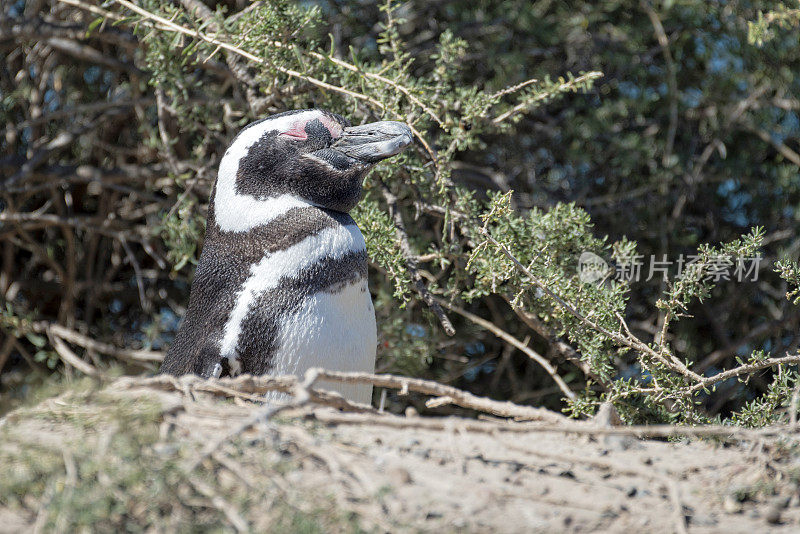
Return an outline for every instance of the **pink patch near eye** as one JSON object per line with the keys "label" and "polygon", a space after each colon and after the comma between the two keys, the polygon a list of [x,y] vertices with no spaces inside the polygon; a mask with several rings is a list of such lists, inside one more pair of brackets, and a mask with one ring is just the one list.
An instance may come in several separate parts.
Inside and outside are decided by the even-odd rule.
{"label": "pink patch near eye", "polygon": [[[280,134],[280,135],[304,140],[308,138],[308,134],[305,130],[305,126],[310,121],[306,120],[307,121],[299,121],[293,124],[290,129]],[[343,131],[342,126],[336,122],[331,120],[326,117],[319,117],[319,119],[322,123],[329,131],[333,139],[340,137]]]}
{"label": "pink patch near eye", "polygon": [[305,130],[306,121],[302,122],[298,122],[293,124],[291,129],[281,133],[282,135],[299,139],[307,139],[308,136]]}

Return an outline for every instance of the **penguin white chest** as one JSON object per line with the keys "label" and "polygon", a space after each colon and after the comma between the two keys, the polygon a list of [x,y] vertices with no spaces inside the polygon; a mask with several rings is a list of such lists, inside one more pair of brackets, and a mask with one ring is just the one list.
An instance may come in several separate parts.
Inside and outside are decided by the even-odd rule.
{"label": "penguin white chest", "polygon": [[[307,369],[317,367],[340,371],[373,372],[377,339],[374,309],[367,286],[366,273],[359,275],[366,262],[365,241],[355,223],[329,227],[307,236],[291,246],[268,254],[251,266],[249,275],[238,294],[235,304],[226,324],[221,343],[221,355],[228,360],[234,375],[239,369],[239,359],[243,350],[258,351],[273,347],[268,357],[269,372],[276,375],[291,374],[302,376]],[[368,403],[371,399],[371,386],[332,387],[352,400]],[[274,323],[274,330],[264,327]],[[248,329],[247,324],[256,325]]]}
{"label": "penguin white chest", "polygon": [[[305,298],[298,309],[286,318],[280,325],[273,373],[278,374],[293,374],[302,376],[308,368],[321,367],[334,370],[372,373],[374,369],[377,339],[375,316],[366,278],[356,283],[331,292],[325,291],[316,293]],[[355,385],[331,385],[320,382],[323,388],[335,389],[348,398],[368,404],[371,399],[371,386]]]}

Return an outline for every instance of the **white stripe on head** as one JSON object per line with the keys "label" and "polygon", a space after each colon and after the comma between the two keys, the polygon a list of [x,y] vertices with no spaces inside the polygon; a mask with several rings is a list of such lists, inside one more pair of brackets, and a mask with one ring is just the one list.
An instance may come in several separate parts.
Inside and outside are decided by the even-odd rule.
{"label": "white stripe on head", "polygon": [[249,149],[265,135],[273,131],[285,132],[298,120],[305,120],[323,116],[317,109],[264,120],[247,128],[239,133],[221,159],[216,185],[215,204],[215,218],[220,230],[228,232],[244,232],[267,223],[294,208],[311,206],[309,202],[288,194],[262,200],[249,195],[241,195],[236,193],[236,178],[241,160],[248,155]]}
{"label": "white stripe on head", "polygon": [[244,321],[258,296],[269,290],[276,288],[282,278],[291,276],[321,260],[328,256],[337,259],[348,253],[366,250],[365,239],[355,224],[344,226],[338,225],[324,230],[303,240],[289,248],[269,254],[250,268],[250,275],[237,295],[235,305],[225,325],[220,354],[231,361],[237,358],[236,352]]}

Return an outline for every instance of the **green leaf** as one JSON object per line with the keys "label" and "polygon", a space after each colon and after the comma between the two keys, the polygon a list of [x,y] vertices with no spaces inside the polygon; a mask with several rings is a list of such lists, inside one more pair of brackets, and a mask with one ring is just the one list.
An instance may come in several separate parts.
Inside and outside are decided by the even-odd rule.
{"label": "green leaf", "polygon": [[99,17],[95,19],[88,25],[88,27],[85,36],[88,37],[92,32],[92,31],[105,21],[105,17]]}
{"label": "green leaf", "polygon": [[25,336],[31,344],[38,348],[44,347],[48,343],[45,337],[38,334],[31,332],[27,332]]}

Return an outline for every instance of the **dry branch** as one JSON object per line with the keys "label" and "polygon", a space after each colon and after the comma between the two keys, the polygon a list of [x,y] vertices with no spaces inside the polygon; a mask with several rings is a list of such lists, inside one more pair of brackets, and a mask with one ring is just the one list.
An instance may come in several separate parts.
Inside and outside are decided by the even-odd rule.
{"label": "dry branch", "polygon": [[89,376],[96,377],[100,377],[104,375],[93,366],[84,361],[67,346],[62,339],[52,334],[52,332],[48,332],[48,336],[54,349],[58,355],[67,365],[72,367]]}
{"label": "dry branch", "polygon": [[127,349],[122,349],[109,344],[97,341],[76,331],[57,324],[42,325],[37,323],[37,332],[42,327],[58,338],[80,346],[86,349],[91,350],[120,359],[132,362],[141,363],[157,363],[163,361],[164,353],[159,351]]}
{"label": "dry branch", "polygon": [[494,324],[453,304],[447,302],[440,299],[436,299],[439,303],[485,329],[491,332],[499,338],[514,346],[540,365],[554,381],[567,398],[572,399],[576,397],[575,393],[571,390],[558,373],[556,368],[545,358],[526,344],[511,335]]}
{"label": "dry branch", "polygon": [[[518,405],[477,396],[465,391],[433,381],[387,374],[351,373],[315,369],[315,380],[354,384],[370,384],[374,386],[399,390],[403,394],[411,391],[437,397],[449,397],[452,404],[492,415],[520,420],[537,420],[555,422],[567,421],[567,417],[545,409]],[[191,390],[227,393],[219,387],[250,394],[263,395],[271,391],[292,393],[299,380],[294,376],[258,376],[244,375],[234,378],[224,378],[207,380],[191,375],[178,378],[162,375],[152,378],[141,378],[127,377],[116,381],[116,388],[152,387],[172,391],[184,391]],[[322,391],[312,387],[313,381],[307,390],[313,395]],[[362,405],[353,405],[363,409]]]}
{"label": "dry branch", "polygon": [[475,410],[501,417],[505,417],[523,420],[563,421],[567,417],[545,409],[519,405],[506,401],[499,401],[477,396],[465,391],[433,381],[392,375],[376,375],[365,373],[349,373],[320,370],[318,379],[345,383],[370,384],[374,386],[415,392],[438,397],[451,397],[452,403],[461,407]]}

